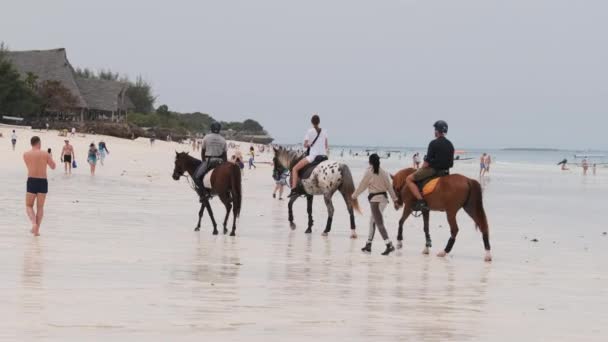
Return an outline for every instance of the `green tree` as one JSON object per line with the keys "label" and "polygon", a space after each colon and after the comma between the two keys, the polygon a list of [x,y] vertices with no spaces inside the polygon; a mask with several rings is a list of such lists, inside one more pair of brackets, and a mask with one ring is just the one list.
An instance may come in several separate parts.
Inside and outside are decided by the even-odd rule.
{"label": "green tree", "polygon": [[25,80],[25,84],[27,85],[29,89],[34,90],[36,89],[38,80],[39,78],[37,75],[31,72],[27,72]]}
{"label": "green tree", "polygon": [[120,75],[117,73],[110,71],[112,70],[106,70],[102,69],[98,72],[97,77],[98,79],[102,80],[117,81],[120,79]]}
{"label": "green tree", "polygon": [[168,106],[163,104],[164,105],[159,106],[156,111],[159,115],[168,116],[169,116],[170,112]]}
{"label": "green tree", "polygon": [[264,132],[264,129],[261,124],[254,120],[248,119],[243,122],[242,129],[245,131],[255,133],[260,133]]}
{"label": "green tree", "polygon": [[75,73],[78,77],[82,78],[91,79],[96,79],[96,77],[95,72],[87,68],[76,68]]}
{"label": "green tree", "polygon": [[39,111],[40,107],[40,103],[35,93],[20,79],[20,75],[10,62],[4,57],[5,45],[0,42],[0,114],[27,117]]}
{"label": "green tree", "polygon": [[139,113],[149,113],[153,112],[153,107],[156,97],[152,95],[152,89],[149,83],[143,80],[142,76],[138,76],[136,82],[131,84],[127,90],[127,95],[133,103],[135,107],[135,111]]}

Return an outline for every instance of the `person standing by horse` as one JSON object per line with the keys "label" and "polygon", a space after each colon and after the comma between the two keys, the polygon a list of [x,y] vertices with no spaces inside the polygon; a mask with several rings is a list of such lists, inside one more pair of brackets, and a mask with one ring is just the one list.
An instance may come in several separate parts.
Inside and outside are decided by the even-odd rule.
{"label": "person standing by horse", "polygon": [[202,162],[195,172],[193,179],[196,186],[196,190],[202,202],[204,197],[206,196],[203,181],[203,176],[212,168],[224,162],[227,162],[227,144],[225,138],[220,135],[221,129],[221,124],[217,122],[213,122],[210,128],[212,132],[208,134],[203,138],[201,148],[201,154]]}
{"label": "person standing by horse", "polygon": [[272,176],[275,182],[275,186],[272,197],[276,199],[276,194],[278,190],[279,193],[279,200],[283,200],[284,187],[287,186],[287,179],[289,174],[289,170],[283,166],[281,164],[276,156],[273,159],[273,174]]}
{"label": "person standing by horse", "polygon": [[439,120],[434,125],[436,139],[429,144],[428,149],[422,168],[407,177],[406,182],[409,189],[415,197],[417,201],[412,209],[415,211],[429,211],[428,206],[418,188],[417,182],[430,178],[439,174],[448,174],[450,169],[454,164],[454,154],[455,150],[451,142],[445,136],[448,132],[448,125],[444,120]]}
{"label": "person standing by horse", "polygon": [[380,157],[374,153],[369,158],[370,167],[365,174],[358,188],[352,196],[353,199],[357,199],[366,189],[369,193],[368,198],[370,203],[372,215],[370,219],[370,227],[368,240],[366,244],[362,249],[363,252],[371,253],[371,249],[376,227],[377,227],[386,245],[386,250],[381,254],[386,256],[396,250],[389,237],[384,224],[383,213],[389,203],[388,198],[389,194],[395,204],[395,208],[399,210],[398,198],[393,188],[392,183],[387,172],[380,168]]}
{"label": "person standing by horse", "polygon": [[304,140],[304,146],[307,150],[306,157],[301,160],[293,167],[291,177],[292,175],[292,189],[289,197],[299,196],[299,193],[295,190],[299,182],[299,173],[303,168],[312,163],[319,157],[326,157],[329,149],[327,133],[320,128],[320,117],[315,114],[311,120],[313,127],[306,134]]}

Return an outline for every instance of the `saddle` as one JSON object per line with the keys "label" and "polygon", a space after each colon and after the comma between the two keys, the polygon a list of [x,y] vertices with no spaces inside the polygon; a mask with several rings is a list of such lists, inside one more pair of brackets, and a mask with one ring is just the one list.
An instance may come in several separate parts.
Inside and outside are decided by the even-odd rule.
{"label": "saddle", "polygon": [[209,160],[208,158],[206,169],[203,174],[202,177],[203,182],[203,186],[208,190],[212,189],[211,181],[211,177],[213,173],[214,169],[223,164],[225,162],[221,159],[215,158],[210,158]]}
{"label": "saddle", "polygon": [[449,170],[442,170],[437,172],[437,174],[431,177],[422,180],[416,183],[422,195],[425,196],[429,195],[434,192],[441,177],[449,176]]}
{"label": "saddle", "polygon": [[304,167],[298,174],[300,178],[299,182],[294,190],[301,195],[306,194],[306,191],[304,189],[302,181],[310,178],[313,172],[317,166],[329,159],[325,156],[317,156],[313,162]]}
{"label": "saddle", "polygon": [[299,175],[300,179],[307,179],[311,176],[314,169],[320,164],[328,160],[328,156],[317,156],[313,162],[304,167],[301,171],[300,169]]}

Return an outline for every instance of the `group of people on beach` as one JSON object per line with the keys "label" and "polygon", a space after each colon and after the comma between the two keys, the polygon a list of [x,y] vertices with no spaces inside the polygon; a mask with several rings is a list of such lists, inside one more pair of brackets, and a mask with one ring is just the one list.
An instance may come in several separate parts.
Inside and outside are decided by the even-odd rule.
{"label": "group of people on beach", "polygon": [[[23,158],[27,169],[28,178],[26,184],[26,212],[32,225],[31,232],[34,236],[40,236],[40,228],[44,212],[44,207],[48,191],[47,166],[53,170],[57,167],[53,158],[51,147],[43,152],[41,140],[38,136],[34,136],[30,140],[31,149],[23,154]],[[89,149],[87,153],[87,161],[90,166],[91,175],[94,175],[97,162],[99,161],[103,164],[105,158],[109,152],[107,145],[102,139],[97,146],[93,143],[89,144]],[[64,165],[64,171],[66,175],[71,175],[72,169],[77,166],[75,150],[69,139],[65,139],[60,156],[60,160]]]}
{"label": "group of people on beach", "polygon": [[[395,251],[384,224],[383,213],[389,203],[389,197],[393,202],[396,210],[401,208],[388,173],[381,166],[381,159],[378,154],[374,153],[369,156],[369,167],[359,185],[351,197],[355,199],[367,190],[372,214],[370,219],[368,240],[362,250],[367,253],[371,252],[374,236],[377,228],[387,248],[381,255],[388,255]],[[441,120],[434,123],[435,139],[430,143],[422,166],[417,168],[416,172],[407,177],[406,183],[408,188],[417,200],[413,209],[417,211],[430,210],[419,189],[417,182],[442,174],[447,174],[454,164],[454,148],[452,144],[446,137],[448,130],[448,124]],[[314,114],[311,121],[313,127],[306,132],[304,139],[305,156],[291,169],[291,189],[290,198],[300,195],[296,188],[299,183],[300,170],[311,164],[321,160],[326,160],[329,153],[329,138],[327,132],[320,127],[320,117]],[[280,196],[289,176],[289,171],[275,158],[274,162],[273,175],[276,185],[273,196],[279,191]]]}

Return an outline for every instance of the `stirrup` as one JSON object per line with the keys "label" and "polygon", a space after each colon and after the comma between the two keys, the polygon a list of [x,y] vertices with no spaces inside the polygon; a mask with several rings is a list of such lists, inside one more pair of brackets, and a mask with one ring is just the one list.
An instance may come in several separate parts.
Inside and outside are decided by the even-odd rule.
{"label": "stirrup", "polygon": [[415,202],[412,208],[413,211],[416,212],[426,211],[430,210],[425,200],[419,200]]}
{"label": "stirrup", "polygon": [[290,198],[296,198],[301,196],[301,194],[294,189],[292,189],[290,193],[287,197]]}

